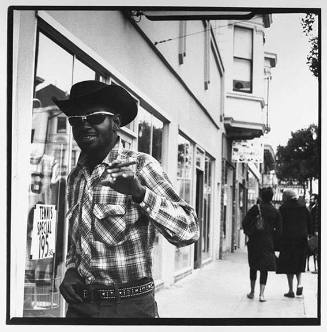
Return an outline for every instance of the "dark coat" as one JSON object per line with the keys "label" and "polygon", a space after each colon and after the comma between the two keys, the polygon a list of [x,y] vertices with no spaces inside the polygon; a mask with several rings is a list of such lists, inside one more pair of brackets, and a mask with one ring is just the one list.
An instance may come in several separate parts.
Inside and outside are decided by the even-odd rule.
{"label": "dark coat", "polygon": [[319,206],[317,202],[311,209],[310,214],[311,214],[312,224],[312,233],[309,234],[312,234],[318,232],[319,232],[320,224],[320,215]]}
{"label": "dark coat", "polygon": [[[260,206],[262,215],[264,222],[264,229],[261,231],[257,231],[250,235],[247,243],[248,253],[248,260],[250,268],[257,270],[264,271],[276,271],[276,262],[274,250],[273,239],[273,232],[281,233],[282,223],[280,214],[278,211],[271,203],[261,203]],[[246,223],[248,218],[254,218],[258,213],[258,209],[256,204],[247,212],[242,224]]]}
{"label": "dark coat", "polygon": [[296,199],[292,199],[285,202],[279,209],[283,219],[283,229],[281,239],[281,245],[278,263],[277,273],[292,274],[296,274],[301,272],[305,272],[305,267],[307,251],[307,236],[312,233],[312,225],[310,213],[306,206],[300,203]]}

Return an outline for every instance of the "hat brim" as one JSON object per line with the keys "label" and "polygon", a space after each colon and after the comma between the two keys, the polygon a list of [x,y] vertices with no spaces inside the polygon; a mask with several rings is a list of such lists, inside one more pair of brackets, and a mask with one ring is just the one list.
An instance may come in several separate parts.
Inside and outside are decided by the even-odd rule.
{"label": "hat brim", "polygon": [[53,101],[67,116],[87,114],[87,108],[93,106],[107,106],[115,113],[120,115],[121,124],[119,125],[122,127],[133,121],[137,114],[137,104],[134,98],[123,88],[117,85],[108,85],[95,92],[75,98],[71,98],[64,100],[59,100],[53,97]]}

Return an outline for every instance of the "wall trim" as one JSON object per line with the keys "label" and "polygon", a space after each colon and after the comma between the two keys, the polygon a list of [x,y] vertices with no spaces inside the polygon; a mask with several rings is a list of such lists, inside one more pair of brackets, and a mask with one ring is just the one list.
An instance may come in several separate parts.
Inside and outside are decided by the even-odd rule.
{"label": "wall trim", "polygon": [[232,99],[232,98],[239,99],[247,100],[251,101],[260,102],[262,109],[265,105],[265,102],[263,97],[260,97],[246,94],[242,93],[231,92],[227,92],[226,95],[226,97]]}

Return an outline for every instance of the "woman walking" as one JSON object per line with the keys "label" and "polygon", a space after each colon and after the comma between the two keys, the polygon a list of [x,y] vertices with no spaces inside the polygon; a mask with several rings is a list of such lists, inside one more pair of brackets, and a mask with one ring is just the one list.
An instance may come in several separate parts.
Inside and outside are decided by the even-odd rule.
{"label": "woman walking", "polygon": [[[265,302],[264,292],[268,275],[268,271],[276,271],[276,261],[274,252],[273,237],[274,230],[279,234],[281,231],[281,217],[279,212],[272,204],[273,191],[270,187],[261,189],[261,203],[253,206],[247,213],[242,223],[245,234],[248,235],[249,239],[247,243],[248,253],[248,261],[250,269],[250,283],[251,289],[247,296],[250,300],[254,298],[255,286],[257,275],[257,271],[260,271],[260,285],[259,302]],[[262,223],[262,227],[258,226],[251,226],[249,229],[249,225],[253,224],[259,212],[261,213],[263,222]]]}
{"label": "woman walking", "polygon": [[283,230],[281,238],[281,243],[280,254],[278,262],[277,273],[280,274],[286,274],[287,276],[289,291],[283,295],[286,297],[294,298],[293,283],[294,275],[296,275],[297,283],[296,295],[301,296],[303,292],[303,287],[301,281],[301,273],[305,271],[307,248],[307,242],[308,234],[312,234],[312,225],[310,213],[306,206],[299,203],[295,192],[291,190],[286,190],[283,194],[283,203],[279,210],[283,219]]}

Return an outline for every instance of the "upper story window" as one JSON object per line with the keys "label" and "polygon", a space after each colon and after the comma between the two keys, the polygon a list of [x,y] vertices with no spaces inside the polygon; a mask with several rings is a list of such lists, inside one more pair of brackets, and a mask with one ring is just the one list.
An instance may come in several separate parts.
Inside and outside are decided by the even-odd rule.
{"label": "upper story window", "polygon": [[234,29],[234,43],[233,66],[233,91],[237,91],[249,93],[252,93],[252,84],[253,86],[252,78],[253,56],[253,33],[252,29],[235,26]]}
{"label": "upper story window", "polygon": [[57,133],[66,133],[66,132],[67,126],[66,128],[67,123],[66,121],[66,117],[58,116],[57,119]]}

